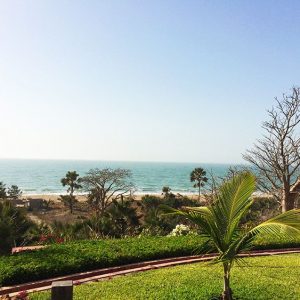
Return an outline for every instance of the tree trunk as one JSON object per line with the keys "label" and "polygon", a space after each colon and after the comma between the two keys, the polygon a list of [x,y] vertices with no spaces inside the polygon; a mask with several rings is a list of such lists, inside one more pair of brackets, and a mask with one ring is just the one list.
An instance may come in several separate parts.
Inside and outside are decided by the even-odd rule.
{"label": "tree trunk", "polygon": [[295,198],[293,194],[288,191],[286,193],[284,190],[283,194],[282,203],[282,213],[286,212],[286,211],[294,209],[295,205]]}
{"label": "tree trunk", "polygon": [[232,292],[230,286],[230,264],[228,263],[223,263],[224,271],[224,285],[222,297],[222,300],[232,300]]}
{"label": "tree trunk", "polygon": [[70,194],[70,202],[71,200],[70,207],[70,213],[73,214],[73,197],[74,189],[72,184],[71,186],[70,189],[71,187]]}
{"label": "tree trunk", "polygon": [[199,181],[199,185],[198,198],[199,203],[200,202],[201,190],[201,186]]}

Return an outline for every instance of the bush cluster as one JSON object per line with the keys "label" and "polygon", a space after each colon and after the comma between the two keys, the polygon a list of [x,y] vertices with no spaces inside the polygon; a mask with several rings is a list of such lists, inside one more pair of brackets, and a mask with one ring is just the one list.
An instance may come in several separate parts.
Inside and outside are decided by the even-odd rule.
{"label": "bush cluster", "polygon": [[180,195],[176,195],[170,192],[166,192],[163,197],[159,197],[152,195],[147,195],[143,196],[141,200],[143,219],[143,227],[144,233],[146,230],[149,234],[156,235],[168,235],[174,228],[177,224],[181,223],[185,225],[194,226],[187,219],[180,216],[167,216],[162,213],[159,209],[160,205],[166,205],[178,209],[182,208],[184,206],[199,206],[198,201],[192,200],[185,196]]}

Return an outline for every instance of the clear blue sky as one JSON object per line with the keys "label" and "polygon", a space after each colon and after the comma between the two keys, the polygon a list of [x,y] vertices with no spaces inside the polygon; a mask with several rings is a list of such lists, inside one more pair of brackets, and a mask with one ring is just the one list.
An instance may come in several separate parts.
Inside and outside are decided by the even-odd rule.
{"label": "clear blue sky", "polygon": [[235,163],[243,161],[241,155],[262,133],[260,125],[266,118],[266,110],[274,104],[274,97],[289,91],[292,86],[299,84],[300,56],[300,1],[125,1],[61,1],[26,1],[2,0],[0,4],[0,121],[1,138],[0,158],[52,158],[152,161],[213,162]]}

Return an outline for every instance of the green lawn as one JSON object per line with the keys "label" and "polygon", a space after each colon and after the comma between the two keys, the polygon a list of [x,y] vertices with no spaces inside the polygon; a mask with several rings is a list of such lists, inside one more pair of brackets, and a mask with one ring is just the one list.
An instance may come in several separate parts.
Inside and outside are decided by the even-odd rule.
{"label": "green lawn", "polygon": [[[64,244],[53,245],[41,250],[31,252],[27,252],[4,256],[0,256],[0,286],[11,285],[64,275],[102,268],[116,266],[143,261],[188,255],[199,254],[199,248],[203,243],[203,239],[199,236],[179,236],[177,237],[146,237],[140,238],[134,237],[122,239],[91,240],[85,241],[77,241]],[[295,240],[283,240],[279,238],[270,240],[262,238],[257,240],[255,248],[260,249],[284,248],[294,246],[300,246],[300,237]]]}
{"label": "green lawn", "polygon": [[[222,270],[220,265],[209,265],[202,263],[172,267],[164,269],[150,271],[115,278],[111,280],[97,283],[86,284],[75,287],[75,292],[74,299],[107,299],[111,300],[116,299],[194,299],[212,299],[220,294],[222,290]],[[285,255],[254,258],[246,258],[242,266],[235,266],[232,272],[232,288],[236,299],[244,300],[275,299],[296,300],[300,299],[300,287],[299,283],[300,273],[300,254]],[[42,293],[38,294],[33,294],[29,299],[49,300],[49,293]]]}

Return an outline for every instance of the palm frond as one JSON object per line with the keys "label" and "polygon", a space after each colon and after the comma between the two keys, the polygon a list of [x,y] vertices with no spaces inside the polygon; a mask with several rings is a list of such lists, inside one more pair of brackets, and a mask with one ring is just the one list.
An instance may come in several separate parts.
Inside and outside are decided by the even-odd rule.
{"label": "palm frond", "polygon": [[255,227],[233,242],[228,249],[222,256],[222,259],[230,260],[238,253],[242,251],[247,251],[253,248],[253,243],[258,236],[264,236],[265,238],[276,237],[280,236],[284,239],[299,238],[300,234],[300,209],[296,210],[291,210],[279,215],[264,222]]}
{"label": "palm frond", "polygon": [[269,235],[273,235],[277,236],[280,235],[283,237],[299,237],[300,233],[300,209],[294,209],[281,214],[270,219],[260,224],[252,229],[249,234],[256,236],[260,234]]}
{"label": "palm frond", "polygon": [[247,212],[252,202],[250,198],[255,189],[255,176],[249,172],[243,172],[222,185],[217,196],[217,200],[215,205],[212,209],[217,225],[222,233],[223,234],[225,243],[230,243],[231,239],[239,224],[241,219]]}
{"label": "palm frond", "polygon": [[219,252],[223,247],[223,241],[221,236],[219,230],[216,225],[213,214],[210,207],[185,207],[180,210],[175,209],[164,205],[160,205],[160,210],[164,212],[166,215],[170,215],[174,214],[183,216],[201,228],[204,234],[209,235],[214,243]]}
{"label": "palm frond", "polygon": [[210,211],[209,208],[205,207],[199,207],[196,211],[196,208],[185,207],[181,210],[176,209],[168,206],[166,205],[160,205],[158,209],[164,213],[164,215],[180,215],[188,219],[192,222],[198,225],[205,233],[206,234],[211,234],[210,225],[208,221],[212,216]]}

